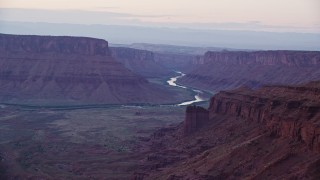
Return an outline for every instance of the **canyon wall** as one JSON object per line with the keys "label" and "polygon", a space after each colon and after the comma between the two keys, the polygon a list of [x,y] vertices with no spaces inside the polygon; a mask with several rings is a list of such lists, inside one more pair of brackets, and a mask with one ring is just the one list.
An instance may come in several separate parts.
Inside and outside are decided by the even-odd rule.
{"label": "canyon wall", "polygon": [[155,53],[155,61],[167,68],[173,70],[178,70],[183,72],[186,73],[193,69],[195,65],[195,64],[192,63],[197,60],[201,56],[187,54],[183,54],[165,53]]}
{"label": "canyon wall", "polygon": [[108,42],[104,40],[84,37],[44,36],[14,35],[10,35],[0,34],[0,102],[15,103],[57,104],[80,103],[99,103],[108,104],[131,103],[168,103],[174,101],[167,90],[150,83],[142,77],[135,74],[113,59],[108,46]]}
{"label": "canyon wall", "polygon": [[267,179],[320,179],[320,81],[301,85],[289,86],[266,86],[255,90],[245,87],[227,91],[222,91],[211,98],[209,109],[195,106],[187,106],[184,123],[176,126],[158,130],[157,134],[162,136],[153,136],[149,143],[150,149],[146,151],[146,157],[139,175],[147,179]]}
{"label": "canyon wall", "polygon": [[196,131],[206,124],[209,120],[209,111],[204,108],[197,106],[188,106],[186,109],[186,114],[184,124],[184,128],[185,134],[189,134]]}
{"label": "canyon wall", "polygon": [[320,152],[320,83],[316,84],[311,84],[304,86],[266,86],[256,91],[248,90],[223,91],[212,97],[210,103],[209,111],[212,118],[216,114],[229,115],[235,117],[239,117],[246,120],[258,122],[266,126],[271,135],[289,138],[293,140],[301,141],[307,145],[312,150]]}
{"label": "canyon wall", "polygon": [[119,47],[112,47],[110,48],[112,56],[116,60],[117,60],[123,64],[129,69],[135,73],[136,73],[144,77],[150,78],[159,77],[167,77],[173,74],[172,71],[169,70],[155,60],[155,56],[153,52],[144,50],[140,50],[131,48]]}
{"label": "canyon wall", "polygon": [[253,52],[229,51],[224,51],[220,52],[207,52],[202,59],[198,60],[194,69],[191,71],[184,77],[177,81],[182,84],[205,89],[212,91],[217,91],[236,88],[245,85],[252,87],[259,87],[265,84],[297,84],[320,79],[320,52],[312,51],[257,51]]}
{"label": "canyon wall", "polygon": [[235,52],[224,51],[220,52],[209,52],[205,53],[204,58],[205,63],[207,64],[214,63],[212,64],[218,63],[226,65],[272,65],[295,66],[299,66],[297,67],[305,66],[320,65],[320,52],[312,51],[284,51],[278,50],[280,51],[259,51],[247,52],[243,51]]}
{"label": "canyon wall", "polygon": [[2,55],[12,55],[12,53],[17,54],[30,53],[28,54],[35,53],[50,53],[69,54],[86,55],[93,56],[97,55],[104,56],[110,56],[110,52],[108,48],[108,42],[104,40],[84,37],[78,38],[80,37],[59,36],[61,37],[55,36],[38,36],[32,35],[24,36],[14,35],[10,35],[0,34],[0,51]]}

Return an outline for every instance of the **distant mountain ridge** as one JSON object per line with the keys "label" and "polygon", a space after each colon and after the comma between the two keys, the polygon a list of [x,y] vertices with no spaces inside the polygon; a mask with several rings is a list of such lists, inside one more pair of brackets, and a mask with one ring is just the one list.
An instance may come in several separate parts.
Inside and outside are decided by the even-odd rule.
{"label": "distant mountain ridge", "polygon": [[182,46],[174,45],[160,44],[140,43],[133,43],[131,44],[112,44],[112,46],[117,47],[127,47],[137,49],[152,51],[152,52],[164,54],[172,54],[191,55],[202,55],[209,51],[221,51],[225,50],[234,51],[241,51],[237,49],[226,48],[222,47],[200,47]]}
{"label": "distant mountain ridge", "polygon": [[297,33],[289,32],[283,33],[279,32],[249,31],[225,30],[205,29],[171,28],[125,25],[114,25],[92,24],[87,25],[81,24],[52,23],[40,22],[20,22],[0,21],[0,33],[19,34],[56,35],[61,36],[65,35],[76,36],[85,36],[106,39],[113,44],[130,44],[140,42],[138,43],[157,44],[167,44],[181,46],[204,47],[217,47],[237,49],[273,50],[279,49],[294,50],[319,50],[320,34],[312,33]]}

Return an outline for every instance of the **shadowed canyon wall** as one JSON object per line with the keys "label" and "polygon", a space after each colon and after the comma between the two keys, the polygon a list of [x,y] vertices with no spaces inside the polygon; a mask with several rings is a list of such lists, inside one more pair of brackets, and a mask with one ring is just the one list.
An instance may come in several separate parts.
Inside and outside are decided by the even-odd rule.
{"label": "shadowed canyon wall", "polygon": [[278,179],[320,179],[320,82],[311,82],[311,83],[293,86],[267,86],[254,90],[242,87],[231,91],[222,91],[211,98],[209,109],[193,106],[187,107],[184,123],[174,127],[157,130],[157,134],[162,136],[154,136],[150,142],[150,150],[144,163],[140,175],[149,179]]}
{"label": "shadowed canyon wall", "polygon": [[147,78],[162,77],[168,77],[173,74],[172,71],[169,70],[162,65],[160,63],[156,62],[154,53],[150,51],[134,49],[130,48],[120,47],[110,47],[113,58],[117,60],[123,64],[129,69],[134,72],[142,76]]}
{"label": "shadowed canyon wall", "polygon": [[317,86],[310,84],[305,86],[267,86],[262,88],[257,91],[245,90],[225,91],[219,93],[212,98],[210,104],[209,111],[211,115],[218,114],[230,115],[235,117],[239,117],[246,120],[259,122],[265,125],[272,135],[293,139],[304,142],[310,149],[320,153],[320,91],[320,87],[318,83]]}
{"label": "shadowed canyon wall", "polygon": [[186,115],[184,123],[184,129],[186,134],[189,134],[198,130],[199,129],[209,121],[209,111],[204,108],[197,106],[188,106],[186,109]]}
{"label": "shadowed canyon wall", "polygon": [[21,103],[59,104],[78,103],[101,103],[108,104],[131,103],[164,103],[171,102],[168,91],[159,87],[151,84],[143,78],[133,73],[118,62],[113,59],[110,52],[107,41],[99,39],[80,37],[68,37],[16,35],[10,35],[0,34],[0,93],[2,102]]}
{"label": "shadowed canyon wall", "polygon": [[217,91],[227,89],[231,89],[245,85],[252,87],[258,87],[265,84],[297,84],[320,79],[320,52],[312,51],[265,51],[245,52],[237,51],[239,52],[224,51],[220,52],[208,52],[204,55],[203,59],[201,58],[194,63],[196,67],[184,77],[177,81],[180,83],[213,91]]}

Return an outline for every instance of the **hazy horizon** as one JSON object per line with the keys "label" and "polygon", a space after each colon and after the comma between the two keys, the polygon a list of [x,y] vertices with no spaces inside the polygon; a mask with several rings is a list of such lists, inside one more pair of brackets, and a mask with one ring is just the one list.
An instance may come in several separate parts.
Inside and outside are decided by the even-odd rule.
{"label": "hazy horizon", "polygon": [[[38,0],[3,0],[0,5],[1,11],[1,20],[5,19],[36,22],[56,22],[65,23],[76,22],[80,24],[107,24],[120,25],[118,24],[130,25],[137,24],[151,26],[176,27],[186,27],[193,28],[194,24],[201,24],[200,28],[213,28],[239,30],[261,30],[274,31],[309,32],[320,33],[320,13],[318,10],[320,3],[318,0],[283,0],[280,2],[276,0],[262,0],[258,1],[252,0],[244,0],[240,1],[230,0],[219,1],[203,0],[196,1],[188,0],[173,0],[175,1],[164,0],[160,1],[136,0],[133,4],[127,0],[76,0],[63,1],[61,0],[48,0],[44,1]],[[36,11],[41,11],[41,16],[32,13]],[[59,13],[66,15],[70,16],[59,17]],[[57,17],[51,16],[54,11]],[[92,17],[99,17],[99,19],[92,19]],[[76,12],[77,16],[74,16]]]}
{"label": "hazy horizon", "polygon": [[276,49],[293,50],[320,50],[320,11],[316,8],[320,6],[320,2],[316,0],[284,0],[280,2],[275,0],[264,1],[244,0],[240,2],[232,0],[220,1],[214,1],[202,0],[198,1],[184,0],[178,0],[172,1],[166,0],[159,2],[140,0],[131,3],[126,0],[90,0],[69,1],[55,0],[48,0],[44,1],[36,0],[5,0],[0,3],[0,33],[47,35],[64,35],[87,36],[105,39],[114,44],[148,43],[193,46],[204,46],[246,49],[259,49],[272,50]]}
{"label": "hazy horizon", "polygon": [[98,38],[107,40],[111,44],[130,44],[137,43],[160,44],[199,47],[217,47],[237,49],[268,50],[305,50],[320,51],[320,34],[304,33],[295,33],[291,32],[287,33],[279,32],[248,31],[228,30],[209,30],[201,29],[179,28],[149,27],[145,26],[119,25],[89,25],[77,24],[55,23],[41,23],[19,22],[12,22],[0,21],[1,26],[0,29],[0,33],[28,35],[44,35],[67,36],[81,36]]}

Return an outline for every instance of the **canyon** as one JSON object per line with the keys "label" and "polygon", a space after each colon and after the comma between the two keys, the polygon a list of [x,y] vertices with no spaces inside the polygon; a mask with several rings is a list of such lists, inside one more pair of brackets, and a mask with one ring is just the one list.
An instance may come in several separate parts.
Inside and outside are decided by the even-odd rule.
{"label": "canyon", "polygon": [[316,51],[226,51],[216,52],[208,51],[204,56],[193,61],[194,68],[186,73],[187,75],[179,80],[178,83],[184,84],[189,86],[196,87],[216,92],[227,89],[231,89],[243,86],[243,85],[251,87],[259,87],[266,84],[282,85],[291,84],[296,84],[320,79],[320,52]]}
{"label": "canyon", "polygon": [[[320,52],[312,51],[233,51],[217,48],[200,48],[165,45],[135,44],[124,47],[115,46],[111,47],[106,40],[83,37],[16,35],[0,34],[0,129],[2,133],[0,137],[0,178],[14,178],[47,179],[52,177],[60,179],[84,178],[91,179],[265,179],[320,179]],[[196,102],[196,105],[184,106]],[[204,56],[200,54],[208,50]]]}
{"label": "canyon", "polygon": [[129,70],[122,64],[113,58],[107,41],[99,39],[80,37],[52,36],[7,35],[2,33],[0,36],[0,86],[1,102],[6,103],[39,104],[43,105],[76,104],[115,104],[138,103],[170,103],[182,101],[181,95],[162,86],[149,82],[141,76]]}
{"label": "canyon", "polygon": [[121,47],[112,47],[110,48],[112,56],[113,57],[120,62],[127,68],[143,77],[148,78],[160,78],[172,76],[174,74],[173,71],[172,71],[156,61],[154,53],[150,51]]}
{"label": "canyon", "polygon": [[147,156],[141,165],[141,171],[136,172],[136,179],[280,179],[320,179],[320,173],[320,82],[312,82],[306,84],[290,86],[265,86],[255,90],[244,87],[228,91],[222,91],[212,97],[208,108],[193,106],[187,107],[185,121],[179,125],[161,129],[154,133],[149,143],[150,149],[146,150]]}
{"label": "canyon", "polygon": [[123,44],[119,45],[113,45],[116,47],[122,48],[124,47],[143,51],[152,52],[153,54],[153,59],[156,63],[161,65],[167,69],[177,71],[187,72],[193,69],[193,65],[195,65],[203,55],[206,52],[210,50],[213,51],[220,51],[224,49],[222,48],[216,48],[196,47],[180,46],[160,44],[137,43],[132,43],[134,44],[127,45]]}

